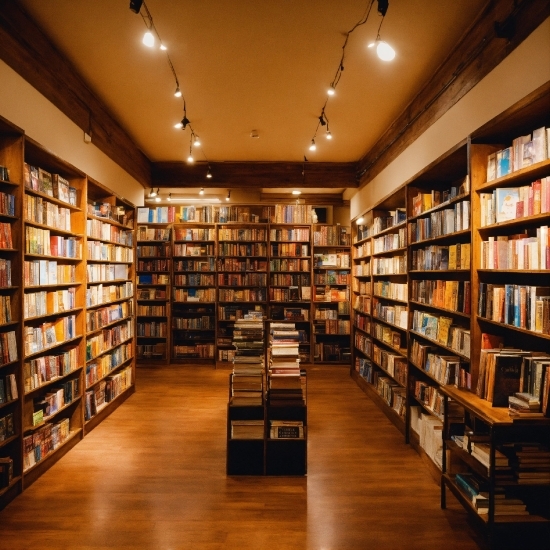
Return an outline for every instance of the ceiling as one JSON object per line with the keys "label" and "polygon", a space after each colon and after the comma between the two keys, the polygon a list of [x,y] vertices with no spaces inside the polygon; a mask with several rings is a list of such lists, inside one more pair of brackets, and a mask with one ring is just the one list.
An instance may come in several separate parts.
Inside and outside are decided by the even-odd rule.
{"label": "ceiling", "polygon": [[[488,0],[440,0],[434,3],[423,0],[392,0],[380,34],[398,53],[393,62],[382,62],[367,45],[375,38],[380,21],[375,2],[368,21],[350,35],[341,79],[326,109],[333,141],[325,140],[320,130],[315,153],[308,150],[326,95],[339,63],[345,35],[363,15],[370,0],[303,0],[299,1],[211,0],[188,2],[169,0],[146,0],[155,25],[167,48],[187,103],[187,115],[202,143],[202,152],[195,151],[196,160],[220,161],[301,161],[306,154],[309,160],[324,162],[352,162],[364,156],[444,60]],[[186,160],[189,152],[190,132],[173,129],[183,115],[183,101],[174,97],[175,83],[164,51],[146,48],[141,42],[145,27],[142,17],[129,10],[129,0],[18,0],[74,66],[147,157],[153,162]],[[260,137],[250,137],[254,129]]]}

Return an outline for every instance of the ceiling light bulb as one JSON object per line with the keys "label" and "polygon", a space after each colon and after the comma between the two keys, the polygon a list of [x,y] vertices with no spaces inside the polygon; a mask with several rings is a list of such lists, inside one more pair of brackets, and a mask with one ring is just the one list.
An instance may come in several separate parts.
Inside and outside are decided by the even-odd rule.
{"label": "ceiling light bulb", "polygon": [[201,143],[199,137],[195,135],[193,143],[193,146],[200,147]]}
{"label": "ceiling light bulb", "polygon": [[153,198],[154,197],[158,194],[153,190],[155,189],[151,188],[149,195],[149,197]]}
{"label": "ceiling light bulb", "polygon": [[[179,98],[180,97],[182,96],[182,93],[178,85],[174,94],[174,96]],[[181,123],[178,123],[180,126],[181,128]]]}
{"label": "ceiling light bulb", "polygon": [[204,188],[201,188],[199,192],[200,195],[204,195]]}
{"label": "ceiling light bulb", "polygon": [[143,44],[151,48],[153,47],[155,42],[155,38],[153,34],[150,30],[149,30],[145,32],[145,33],[142,40]]}
{"label": "ceiling light bulb", "polygon": [[166,51],[167,49],[167,47],[163,44],[161,42],[160,48],[161,50]]}
{"label": "ceiling light bulb", "polygon": [[331,85],[327,91],[327,94],[330,96],[334,96],[335,94],[335,90],[333,86]]}
{"label": "ceiling light bulb", "polygon": [[329,140],[333,139],[332,138],[332,135],[330,131],[327,131],[326,135],[326,139]]}
{"label": "ceiling light bulb", "polygon": [[292,193],[294,195],[300,195],[301,193],[301,191],[299,190],[293,190]]}
{"label": "ceiling light bulb", "polygon": [[378,41],[376,48],[377,54],[380,59],[384,61],[391,61],[395,58],[396,54],[395,50],[386,42],[382,41]]}
{"label": "ceiling light bulb", "polygon": [[170,202],[171,202],[172,198],[171,199],[171,194],[170,192],[168,198],[167,196],[167,201]]}
{"label": "ceiling light bulb", "polygon": [[155,198],[155,202],[161,202],[161,198],[160,196],[156,196]]}
{"label": "ceiling light bulb", "polygon": [[187,163],[194,163],[194,159],[192,155],[193,154],[190,154],[187,159]]}
{"label": "ceiling light bulb", "polygon": [[226,197],[226,201],[229,201],[230,199],[230,191],[228,191],[228,193]]}
{"label": "ceiling light bulb", "polygon": [[213,176],[210,168],[209,166],[206,176],[206,178],[211,179]]}
{"label": "ceiling light bulb", "polygon": [[311,151],[315,151],[316,149],[316,147],[314,139],[311,140],[311,145],[309,146],[309,150]]}
{"label": "ceiling light bulb", "polygon": [[356,224],[359,225],[363,224],[364,222],[364,217],[360,217],[356,220]]}

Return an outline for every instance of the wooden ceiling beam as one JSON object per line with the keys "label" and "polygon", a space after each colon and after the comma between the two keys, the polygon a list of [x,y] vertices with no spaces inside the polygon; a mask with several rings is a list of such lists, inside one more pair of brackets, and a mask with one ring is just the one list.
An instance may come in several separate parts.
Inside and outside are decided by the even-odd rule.
{"label": "wooden ceiling beam", "polygon": [[50,101],[81,129],[91,135],[92,143],[124,169],[146,188],[151,185],[151,167],[149,159],[141,152],[131,138],[110,113],[101,101],[88,86],[73,66],[56,48],[50,40],[18,3],[11,0],[0,0],[0,57],[13,69]]}
{"label": "wooden ceiling beam", "polygon": [[368,183],[490,72],[544,21],[550,14],[550,0],[524,0],[520,2],[513,2],[509,0],[491,0],[470,28],[456,45],[436,72],[402,113],[378,140],[374,147],[358,161],[357,174],[361,187]]}
{"label": "wooden ceiling beam", "polygon": [[[191,165],[184,162],[157,162],[152,165],[153,187],[168,187],[191,188],[200,186],[234,188],[258,187],[291,188],[357,188],[356,171],[356,163],[288,162],[227,162],[195,163]],[[209,166],[211,170],[212,179],[205,178]]]}

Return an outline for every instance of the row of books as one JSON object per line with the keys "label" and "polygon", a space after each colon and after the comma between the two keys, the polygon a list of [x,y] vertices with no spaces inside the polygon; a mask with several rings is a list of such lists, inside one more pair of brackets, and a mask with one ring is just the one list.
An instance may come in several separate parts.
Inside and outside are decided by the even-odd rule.
{"label": "row of books", "polygon": [[172,328],[182,330],[213,330],[215,327],[214,319],[213,315],[202,315],[198,317],[191,317],[187,318],[175,317],[172,318]]}
{"label": "row of books", "polygon": [[468,194],[470,185],[469,180],[469,176],[466,176],[463,182],[460,186],[453,186],[448,189],[442,190],[431,190],[428,192],[419,191],[416,195],[412,197],[412,216],[417,216],[436,207],[445,205],[445,204]]}
{"label": "row of books", "polygon": [[137,223],[173,223],[176,219],[176,207],[170,206],[160,206],[156,207],[139,207],[137,210]]}
{"label": "row of books", "polygon": [[106,241],[110,241],[118,244],[131,247],[133,244],[133,232],[130,230],[126,230],[112,224],[103,222],[96,219],[87,219],[86,224],[86,233],[89,238],[98,239]]}
{"label": "row of books", "polygon": [[338,343],[316,342],[314,345],[314,360],[322,362],[349,362],[351,353],[349,346]]}
{"label": "row of books", "polygon": [[370,315],[371,311],[371,307],[372,299],[370,295],[360,295],[355,297],[353,309],[359,312],[365,313]]}
{"label": "row of books", "polygon": [[272,223],[303,223],[308,224],[312,223],[312,210],[310,206],[304,205],[286,205],[277,204],[274,207],[271,219]]}
{"label": "row of books", "polygon": [[188,228],[174,227],[174,241],[214,241],[216,237],[215,229],[211,228]]}
{"label": "row of books", "polygon": [[86,307],[93,307],[115,301],[133,297],[133,283],[129,281],[123,283],[114,285],[105,285],[102,283],[90,285],[86,290]]}
{"label": "row of books", "polygon": [[314,246],[350,246],[350,236],[348,227],[337,225],[323,225],[315,228],[313,235],[313,242]]}
{"label": "row of books", "polygon": [[100,283],[112,281],[122,281],[128,279],[129,269],[127,265],[94,264],[88,264],[86,267],[87,283]]}
{"label": "row of books", "polygon": [[373,284],[373,291],[374,295],[381,297],[394,299],[395,300],[407,301],[408,297],[408,287],[407,283],[396,283],[389,281],[375,281]]}
{"label": "row of books", "polygon": [[[213,288],[206,289],[200,288],[173,288],[173,300],[176,302],[216,302],[216,290]],[[236,292],[239,296],[243,296],[241,300],[248,301],[244,296],[256,296],[256,291],[245,289],[237,291],[228,290],[223,292],[220,288],[220,295],[219,299],[223,300],[222,296],[226,293]],[[232,301],[232,298],[228,298],[227,301]],[[263,294],[265,299],[265,290]],[[253,298],[249,301],[255,301]]]}
{"label": "row of books", "polygon": [[411,268],[414,270],[424,270],[428,271],[437,270],[445,271],[452,270],[465,270],[470,269],[471,257],[471,247],[470,243],[459,243],[449,246],[442,246],[432,245],[422,249],[412,250],[411,259]]}
{"label": "row of books", "polygon": [[471,288],[470,281],[436,280],[411,280],[411,300],[429,305],[435,307],[463,313],[470,314],[471,306]]}
{"label": "row of books", "polygon": [[371,359],[397,382],[401,387],[406,387],[407,371],[407,359],[401,355],[385,349],[375,344],[373,346]]}
{"label": "row of books", "polygon": [[[190,256],[192,257],[214,255],[214,244],[196,244],[180,243],[178,244],[174,244],[173,249],[173,257],[183,257]],[[236,245],[226,246],[224,243],[223,249],[226,250],[233,249],[237,249]],[[223,247],[220,245],[220,249]]]}
{"label": "row of books", "polygon": [[76,308],[76,288],[72,287],[67,289],[61,289],[50,292],[44,291],[24,293],[24,319],[64,312]]}
{"label": "row of books", "polygon": [[159,274],[155,273],[151,274],[144,274],[142,273],[138,275],[137,280],[138,284],[142,285],[153,284],[160,284],[165,285],[169,284],[170,280],[169,275],[165,274]]}
{"label": "row of books", "polygon": [[[274,242],[286,242],[290,241],[297,242],[309,242],[310,238],[310,229],[303,227],[301,228],[274,228],[270,229],[269,233],[269,237],[270,241]],[[319,237],[320,233],[316,232],[313,236],[317,235]]]}
{"label": "row of books", "polygon": [[139,245],[136,247],[137,257],[140,258],[168,258],[171,254],[171,248],[169,244],[163,243],[164,244],[144,245]]}
{"label": "row of books", "polygon": [[330,252],[328,253],[318,253],[314,254],[313,266],[316,269],[328,268],[333,267],[346,269],[350,269],[350,254],[347,252]]}
{"label": "row of books", "polygon": [[270,301],[277,302],[309,301],[311,297],[311,289],[308,285],[307,287],[291,286],[287,288],[274,288],[272,285],[269,290],[269,297]]}
{"label": "row of books", "polygon": [[52,322],[45,322],[37,326],[26,326],[24,329],[24,347],[26,356],[36,353],[69,340],[76,338],[76,315],[67,315],[59,318]]}
{"label": "row of books", "polygon": [[133,311],[133,305],[132,300],[120,303],[111,305],[86,312],[86,328],[87,332],[94,331],[119,320],[123,319],[132,315]]}
{"label": "row of books", "polygon": [[372,355],[373,347],[373,341],[370,337],[358,332],[354,332],[354,342],[355,348],[363,353],[369,357],[373,356]]}
{"label": "row of books", "polygon": [[[225,242],[223,243],[219,243],[218,252],[220,256],[240,256],[244,257],[249,256],[254,256],[267,257],[267,245],[264,243],[246,243],[248,244],[230,243]],[[299,256],[301,254],[295,254]]]}
{"label": "row of books", "polygon": [[529,330],[537,333],[550,334],[550,287],[507,284],[506,285],[479,283],[478,315],[494,321]]}
{"label": "row of books", "polygon": [[92,216],[112,220],[126,227],[130,228],[134,227],[133,209],[127,209],[123,206],[114,205],[109,202],[93,201],[89,201],[86,206],[88,216]]}
{"label": "row of books", "polygon": [[215,276],[212,274],[205,274],[201,272],[196,273],[180,274],[174,275],[173,282],[174,285],[189,286],[215,286]]}
{"label": "row of books", "polygon": [[543,161],[549,158],[550,128],[541,127],[526,135],[514,139],[511,146],[490,154],[487,160],[487,182],[491,181],[509,174],[521,169]]}
{"label": "row of books", "polygon": [[[64,237],[57,235],[51,235],[50,229],[43,229],[35,227],[26,226],[25,231],[25,253],[32,254],[54,256],[77,259],[82,257],[82,244],[78,238],[74,237]],[[5,246],[11,249],[11,230],[10,232],[10,246]]]}
{"label": "row of books", "polygon": [[136,354],[139,359],[148,359],[152,360],[159,359],[166,359],[167,353],[167,346],[166,342],[159,342],[152,344],[138,344],[136,347]]}
{"label": "row of books", "polygon": [[0,249],[12,249],[13,247],[11,224],[9,223],[0,222]]}
{"label": "row of books", "polygon": [[171,235],[171,228],[153,228],[146,226],[138,226],[136,233],[136,239],[138,242],[143,241],[170,241]]}
{"label": "row of books", "polygon": [[358,294],[364,295],[366,294],[370,294],[371,288],[370,281],[367,281],[356,278],[352,278],[352,289],[353,293]]}
{"label": "row of books", "polygon": [[396,210],[390,211],[386,214],[380,216],[376,216],[373,221],[371,234],[375,235],[383,231],[399,224],[406,220],[406,210],[403,208],[397,208]]}
{"label": "row of books", "polygon": [[60,382],[57,386],[50,386],[45,394],[39,397],[33,399],[33,426],[39,425],[46,421],[60,411],[60,410],[74,402],[80,395],[80,381],[78,377]]}
{"label": "row of books", "polygon": [[368,240],[355,248],[355,259],[367,257],[371,255],[372,253],[372,241]]}
{"label": "row of books", "polygon": [[[375,338],[396,350],[401,351],[403,350],[405,341],[405,335],[402,333],[393,329],[387,325],[375,322],[372,326],[372,334]],[[365,331],[370,332],[369,328],[370,322],[365,325]]]}
{"label": "row of books", "polygon": [[[213,258],[209,258],[208,269],[205,269],[205,262],[199,263],[196,270],[201,271],[205,270],[209,271],[213,271],[217,268],[218,271],[229,272],[267,272],[267,260],[263,260],[254,258],[245,258],[241,259],[237,258],[219,258],[216,263]],[[295,260],[276,260],[279,262],[286,261],[290,262]]]}
{"label": "row of books", "polygon": [[107,376],[111,372],[124,363],[132,358],[132,342],[128,342],[122,344],[116,348],[102,355],[93,361],[86,364],[86,388],[88,388]]}
{"label": "row of books", "polygon": [[3,377],[0,377],[0,404],[8,403],[14,400],[18,399],[17,379],[15,374],[8,374]]}
{"label": "row of books", "polygon": [[392,257],[375,257],[372,261],[372,275],[382,275],[407,274],[407,259],[405,254],[401,255],[397,255]]}
{"label": "row of books", "polygon": [[258,305],[253,308],[247,305],[234,304],[232,305],[218,305],[218,319],[224,321],[235,321],[240,319],[244,319],[247,314],[251,311],[255,311],[265,317],[265,310],[263,306]]}
{"label": "row of books", "polygon": [[148,316],[165,317],[167,312],[166,305],[144,305],[138,304],[137,309],[137,316]]}
{"label": "row of books", "polygon": [[401,418],[405,418],[406,400],[406,394],[405,389],[398,384],[392,379],[381,375],[380,371],[375,371],[373,377],[373,383],[377,392],[390,408],[392,408]]}
{"label": "row of books", "polygon": [[70,437],[70,422],[69,418],[64,418],[54,423],[48,422],[32,433],[23,438],[23,447],[24,453],[23,458],[25,472],[34,466],[62,445]]}
{"label": "row of books", "polygon": [[316,323],[314,327],[314,332],[317,334],[333,334],[346,335],[350,334],[350,326],[351,324],[349,320],[335,319],[327,319],[322,323]]}
{"label": "row of books", "polygon": [[167,329],[167,323],[164,321],[159,322],[153,321],[148,322],[141,322],[137,323],[136,331],[137,337],[167,337],[168,332]]}
{"label": "row of books", "polygon": [[314,301],[319,302],[334,302],[349,301],[349,288],[335,288],[328,286],[314,286]]}
{"label": "row of books", "polygon": [[2,295],[0,298],[0,324],[6,324],[12,322],[13,318],[11,308],[11,298],[8,294],[7,296]]}
{"label": "row of books", "polygon": [[179,345],[177,344],[173,346],[173,353],[175,358],[194,358],[213,359],[215,355],[215,345],[210,343],[206,344],[199,344],[197,343],[192,345]]}
{"label": "row of books", "polygon": [[[231,289],[220,289],[218,291],[218,300],[226,302],[240,301],[241,302],[265,302],[267,299],[267,293],[265,288],[253,288]],[[207,301],[215,301],[215,291],[212,289],[207,292],[214,292],[213,299]]]}
{"label": "row of books", "polygon": [[470,200],[464,200],[457,203],[451,208],[436,211],[431,213],[428,217],[419,219],[408,224],[408,235],[409,243],[419,242],[430,239],[459,232],[470,228]]}
{"label": "row of books", "polygon": [[320,272],[314,272],[314,284],[319,285],[348,285],[350,282],[350,271],[334,270],[327,269]]}
{"label": "row of books", "polygon": [[0,357],[1,365],[7,364],[16,361],[18,358],[16,337],[14,331],[0,333]]}
{"label": "row of books", "polygon": [[24,282],[25,286],[34,286],[53,285],[71,283],[75,282],[76,268],[74,265],[68,265],[60,264],[56,261],[48,260],[26,260],[24,263]]}
{"label": "row of books", "polygon": [[299,273],[295,274],[289,273],[270,273],[270,284],[277,286],[311,286],[311,278],[309,273]]}
{"label": "row of books", "polygon": [[[267,229],[251,228],[220,228],[218,230],[218,241],[248,241],[250,242],[265,241],[267,236]],[[292,238],[287,240],[293,240]]]}
{"label": "row of books", "polygon": [[407,330],[408,320],[408,310],[407,306],[394,304],[388,304],[374,297],[373,304],[372,316],[404,329]]}
{"label": "row of books", "polygon": [[117,325],[108,329],[104,329],[92,337],[86,338],[86,361],[90,361],[111,348],[115,347],[131,338],[133,335],[133,323],[129,318],[127,321]]}
{"label": "row of books", "polygon": [[138,260],[137,265],[137,271],[158,272],[170,272],[171,259],[157,259],[153,260],[151,259],[149,260]]}
{"label": "row of books", "polygon": [[142,288],[138,289],[137,294],[137,300],[153,301],[156,300],[164,300],[168,297],[167,291],[165,287],[159,288]]}
{"label": "row of books", "polygon": [[366,277],[371,275],[371,266],[369,261],[365,262],[362,262],[353,266],[353,275],[356,277]]}
{"label": "row of books", "polygon": [[112,401],[132,385],[132,369],[128,367],[112,375],[101,381],[91,390],[86,391],[85,396],[85,420],[88,421],[92,418],[108,403]]}
{"label": "row of books", "polygon": [[9,193],[0,192],[0,214],[11,216],[15,216],[15,196]]}
{"label": "row of books", "polygon": [[12,277],[11,264],[11,260],[3,258],[0,258],[0,287],[12,287]]}
{"label": "row of books", "polygon": [[373,253],[376,254],[390,251],[399,249],[405,247],[407,243],[407,234],[405,228],[401,228],[397,231],[399,232],[387,234],[377,238],[373,238]]}
{"label": "row of books", "polygon": [[[216,263],[214,257],[197,260],[178,260],[174,261],[174,272],[187,272],[191,271],[198,272],[214,272],[216,268]],[[245,269],[227,269],[227,271],[242,271]],[[229,260],[225,259],[226,263]]]}
{"label": "row of books", "polygon": [[442,465],[442,450],[443,440],[442,436],[443,428],[442,422],[432,414],[427,412],[422,412],[421,406],[410,406],[410,421],[411,429],[419,436],[419,443],[421,447],[436,465],[441,469]]}
{"label": "row of books", "polygon": [[437,387],[421,380],[414,380],[414,377],[411,382],[414,389],[414,396],[417,401],[423,405],[423,407],[442,421],[444,413],[443,406],[444,400],[443,396]]}
{"label": "row of books", "polygon": [[218,273],[218,285],[225,286],[266,286],[267,282],[267,275],[264,273]]}
{"label": "row of books", "polygon": [[480,223],[481,227],[540,214],[550,212],[550,177],[545,177],[535,181],[528,185],[516,187],[497,188],[491,193],[480,193]]}
{"label": "row of books", "polygon": [[[307,257],[310,255],[309,248],[309,244],[291,243],[272,243],[270,247],[270,253],[271,257]],[[254,250],[262,251],[266,250],[262,243],[256,243]],[[259,252],[251,255],[264,256],[265,252]],[[220,253],[222,249],[222,244],[220,244]],[[225,251],[225,244],[223,248]]]}
{"label": "row of books", "polygon": [[24,220],[40,224],[47,225],[52,228],[71,232],[71,210],[51,202],[46,199],[26,194],[25,201]]}
{"label": "row of books", "polygon": [[63,202],[76,206],[77,202],[77,190],[69,184],[70,182],[58,174],[51,173],[42,168],[25,163],[24,166],[24,184],[26,188],[36,191],[57,199]]}
{"label": "row of books", "polygon": [[524,269],[529,270],[550,269],[550,238],[547,225],[536,228],[536,234],[529,236],[527,232],[513,235],[491,236],[481,243],[481,269]]}

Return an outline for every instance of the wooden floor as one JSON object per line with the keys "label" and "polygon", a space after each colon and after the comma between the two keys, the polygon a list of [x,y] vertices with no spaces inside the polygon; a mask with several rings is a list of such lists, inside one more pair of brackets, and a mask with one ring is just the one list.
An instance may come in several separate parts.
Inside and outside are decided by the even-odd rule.
{"label": "wooden floor", "polygon": [[190,549],[194,550],[253,549],[377,550],[381,549],[464,550],[486,548],[480,535],[471,526],[463,509],[449,496],[449,509],[442,511],[439,506],[439,490],[416,452],[404,443],[402,436],[350,378],[347,368],[314,367],[308,370],[309,461],[307,478],[225,477],[226,417],[228,371],[201,367],[168,367],[161,369],[137,369],[137,393],[0,513],[0,548],[13,550],[26,549]]}

